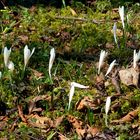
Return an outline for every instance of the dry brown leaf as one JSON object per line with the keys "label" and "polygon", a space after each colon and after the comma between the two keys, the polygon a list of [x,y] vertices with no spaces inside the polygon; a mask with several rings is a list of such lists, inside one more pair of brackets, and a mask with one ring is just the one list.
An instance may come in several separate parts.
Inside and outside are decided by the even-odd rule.
{"label": "dry brown leaf", "polygon": [[47,117],[40,116],[36,114],[35,115],[31,114],[32,115],[27,115],[26,118],[28,119],[28,123],[29,125],[35,127],[41,128],[45,129],[43,128],[48,128],[52,127],[55,128],[59,126],[63,120],[64,116],[59,117],[53,121],[49,118]]}
{"label": "dry brown leaf", "polygon": [[6,137],[4,138],[0,138],[0,140],[8,140]]}
{"label": "dry brown leaf", "polygon": [[27,35],[21,35],[17,37],[24,43],[27,43],[29,39]]}
{"label": "dry brown leaf", "polygon": [[23,110],[21,105],[16,106],[18,107],[18,110],[19,116],[22,120],[23,122],[27,123],[27,120],[23,113]]}
{"label": "dry brown leaf", "polygon": [[[121,36],[123,36],[123,31],[119,29],[116,30],[116,35],[120,37]],[[112,34],[114,34],[113,28],[111,31]]]}
{"label": "dry brown leaf", "polygon": [[96,86],[99,91],[103,91],[105,88],[105,78],[103,73],[100,73],[100,75],[96,75],[96,83],[95,81],[96,85]]}
{"label": "dry brown leaf", "polygon": [[125,116],[122,118],[118,120],[114,120],[110,123],[123,123],[130,122],[138,115],[139,109],[139,108],[136,109],[130,112]]}
{"label": "dry brown leaf", "polygon": [[84,124],[83,122],[71,115],[68,115],[67,118],[70,123],[72,123],[73,126],[76,130],[76,132],[80,138],[85,138],[86,135],[87,137],[90,133],[91,137],[92,137],[96,135],[96,134],[100,132],[100,129],[99,129],[95,127],[93,128],[88,125],[89,124]]}
{"label": "dry brown leaf", "polygon": [[58,133],[59,135],[58,134],[59,140],[71,140],[65,137],[65,136],[60,133]]}
{"label": "dry brown leaf", "polygon": [[76,129],[76,133],[77,133],[79,137],[83,137],[86,132],[86,129],[83,129],[83,125],[82,127],[83,124],[84,123],[73,116],[72,115],[68,115],[67,118],[70,123],[72,123],[73,127]]}
{"label": "dry brown leaf", "polygon": [[0,124],[0,131],[1,131],[7,126],[7,122],[5,121],[1,121]]}
{"label": "dry brown leaf", "polygon": [[117,92],[118,93],[120,94],[121,93],[120,84],[118,77],[118,71],[116,70],[112,75],[111,80],[113,85],[114,85]]}
{"label": "dry brown leaf", "polygon": [[63,120],[64,116],[60,116],[62,117],[58,117],[54,122],[53,128],[54,126],[55,128],[59,126]]}
{"label": "dry brown leaf", "polygon": [[32,72],[37,79],[45,78],[44,77],[44,73],[38,71],[33,69],[31,69]]}
{"label": "dry brown leaf", "polygon": [[129,69],[120,70],[119,73],[120,78],[122,83],[128,86],[131,85],[135,85],[137,88],[139,85],[139,77],[140,73],[133,68],[129,68]]}
{"label": "dry brown leaf", "polygon": [[113,43],[109,43],[107,42],[105,46],[107,49],[113,49],[114,48],[114,44]]}
{"label": "dry brown leaf", "polygon": [[41,117],[36,114],[34,115],[28,115],[28,124],[35,127],[42,128],[46,128],[53,127],[53,122],[50,118],[46,117],[42,117],[41,115]]}
{"label": "dry brown leaf", "polygon": [[78,102],[76,106],[77,110],[82,110],[86,108],[89,108],[94,110],[98,108],[99,104],[99,102],[93,102],[93,100],[92,100],[87,96],[86,96],[79,102]]}
{"label": "dry brown leaf", "polygon": [[33,112],[40,112],[44,109],[41,108],[38,108],[34,107],[32,111]]}
{"label": "dry brown leaf", "polygon": [[37,108],[35,107],[35,103],[41,100],[49,100],[52,98],[50,96],[46,95],[40,95],[38,96],[37,96],[30,100],[29,105],[29,114],[30,114],[34,111],[39,111],[40,110],[41,112],[41,108]]}
{"label": "dry brown leaf", "polygon": [[92,134],[92,136],[94,136],[101,131],[100,130],[98,127],[93,127],[95,128],[88,126],[88,133]]}

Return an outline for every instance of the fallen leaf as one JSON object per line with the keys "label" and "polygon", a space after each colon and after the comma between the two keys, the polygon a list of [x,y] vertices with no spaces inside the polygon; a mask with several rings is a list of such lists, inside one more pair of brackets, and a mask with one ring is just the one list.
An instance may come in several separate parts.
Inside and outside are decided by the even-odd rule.
{"label": "fallen leaf", "polygon": [[30,99],[29,104],[29,109],[28,107],[29,113],[30,114],[34,111],[39,111],[40,110],[41,112],[41,108],[36,108],[36,102],[40,101],[41,100],[51,100],[51,97],[47,95],[41,95],[37,96],[32,99]]}
{"label": "fallen leaf", "polygon": [[140,73],[133,68],[129,68],[129,69],[120,70],[119,73],[120,79],[122,83],[128,86],[132,85],[136,85],[134,86],[139,87],[139,79]]}
{"label": "fallen leaf", "polygon": [[103,73],[100,73],[100,75],[96,75],[96,83],[95,81],[96,85],[95,83],[97,89],[101,92],[103,92],[105,89],[105,77]]}
{"label": "fallen leaf", "polygon": [[21,35],[17,37],[25,44],[27,43],[29,39],[27,35]]}
{"label": "fallen leaf", "polygon": [[92,134],[92,136],[94,136],[101,131],[100,130],[98,127],[92,127],[88,126],[88,133]]}
{"label": "fallen leaf", "polygon": [[67,118],[70,123],[72,123],[73,126],[76,130],[76,132],[80,138],[84,138],[89,137],[90,134],[90,138],[93,138],[96,134],[100,132],[100,129],[96,127],[94,127],[94,128],[89,126],[88,124],[84,124],[83,122],[71,115],[68,115]]}
{"label": "fallen leaf", "polygon": [[39,116],[36,114],[34,115],[29,115],[28,118],[28,124],[35,127],[42,128],[46,128],[44,129],[48,128],[53,127],[53,122],[50,118],[41,116]]}
{"label": "fallen leaf", "polygon": [[136,109],[130,112],[125,116],[122,118],[118,120],[114,120],[110,123],[123,123],[130,122],[137,116],[139,111],[140,111],[139,108]]}
{"label": "fallen leaf", "polygon": [[105,46],[107,49],[113,49],[114,48],[114,44],[113,43],[109,43],[107,42]]}
{"label": "fallen leaf", "polygon": [[76,104],[77,111],[78,110],[82,110],[86,108],[89,108],[94,110],[97,109],[100,103],[100,101],[96,102],[98,101],[94,101],[92,100],[87,96],[86,96]]}
{"label": "fallen leaf", "polygon": [[37,80],[43,78],[44,78],[44,73],[38,71],[33,69],[31,69],[31,70],[33,74],[36,78]]}
{"label": "fallen leaf", "polygon": [[[123,35],[123,31],[119,29],[116,30],[116,35],[120,37]],[[113,28],[111,31],[112,34],[114,34]]]}
{"label": "fallen leaf", "polygon": [[62,117],[58,117],[54,122],[53,128],[54,127],[55,128],[59,126],[63,120],[64,116],[60,116]]}
{"label": "fallen leaf", "polygon": [[111,80],[113,85],[114,85],[117,92],[118,93],[120,94],[121,93],[120,84],[118,77],[118,71],[114,71],[116,72],[112,74]]}
{"label": "fallen leaf", "polygon": [[23,110],[21,105],[16,106],[18,107],[18,112],[20,117],[23,122],[27,123],[27,120],[23,113]]}
{"label": "fallen leaf", "polygon": [[0,131],[3,131],[6,127],[8,125],[6,121],[1,121],[0,124]]}
{"label": "fallen leaf", "polygon": [[71,140],[67,138],[63,135],[59,133],[58,132],[59,136],[58,134],[59,140]]}

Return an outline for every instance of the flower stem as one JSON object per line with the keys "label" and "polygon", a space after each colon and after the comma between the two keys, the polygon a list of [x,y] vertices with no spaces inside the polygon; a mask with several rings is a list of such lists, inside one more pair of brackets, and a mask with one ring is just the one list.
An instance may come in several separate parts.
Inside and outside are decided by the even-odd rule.
{"label": "flower stem", "polygon": [[106,115],[105,118],[105,124],[107,128],[108,126],[108,115]]}

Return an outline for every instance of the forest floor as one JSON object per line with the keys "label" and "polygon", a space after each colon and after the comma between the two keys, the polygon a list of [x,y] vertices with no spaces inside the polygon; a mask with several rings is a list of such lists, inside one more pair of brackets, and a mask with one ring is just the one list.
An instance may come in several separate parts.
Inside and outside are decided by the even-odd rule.
{"label": "forest floor", "polygon": [[[124,21],[125,27],[123,28],[119,13],[119,7],[113,8],[110,4],[96,5],[96,9],[86,6],[80,3],[74,5],[61,8],[38,6],[34,6],[27,8],[21,6],[11,7],[6,7],[0,11],[1,20],[0,37],[0,44],[1,48],[0,63],[1,76],[0,83],[0,140],[8,140],[21,139],[26,140],[30,139],[35,140],[49,140],[53,139],[68,140],[75,140],[79,139],[88,140],[140,140],[140,99],[139,64],[137,61],[137,68],[133,67],[133,50],[140,50],[140,8],[138,3],[130,6],[124,6]],[[27,44],[30,50],[36,49],[30,58],[26,67],[24,65],[24,48]],[[8,61],[14,63],[14,70],[11,69],[13,65],[6,67],[4,63],[4,48],[12,49]],[[52,76],[50,79],[49,70],[50,52],[53,47],[55,50],[55,57],[51,72]],[[98,71],[99,60],[101,50],[107,51],[107,55],[99,73]],[[83,84],[85,89],[79,88],[74,88],[74,94],[70,103],[70,107],[68,108],[71,92],[74,82],[79,83],[81,87]],[[108,75],[106,76],[110,63],[116,59],[115,65]],[[106,100],[111,97],[111,102],[108,108],[109,112],[105,112]],[[114,22],[117,26],[116,35],[117,42],[114,41]]]}

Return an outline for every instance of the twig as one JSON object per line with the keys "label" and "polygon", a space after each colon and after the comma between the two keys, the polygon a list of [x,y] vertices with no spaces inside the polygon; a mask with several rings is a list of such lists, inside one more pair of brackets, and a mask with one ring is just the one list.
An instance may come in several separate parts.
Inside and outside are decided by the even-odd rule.
{"label": "twig", "polygon": [[67,17],[55,16],[54,18],[62,20],[71,20],[80,21],[87,22],[91,22],[95,24],[99,24],[104,23],[103,20],[98,21],[94,19],[91,20],[91,19],[78,18],[72,17]]}

